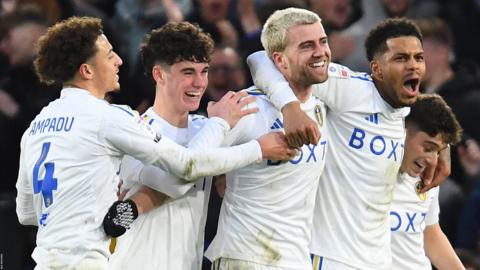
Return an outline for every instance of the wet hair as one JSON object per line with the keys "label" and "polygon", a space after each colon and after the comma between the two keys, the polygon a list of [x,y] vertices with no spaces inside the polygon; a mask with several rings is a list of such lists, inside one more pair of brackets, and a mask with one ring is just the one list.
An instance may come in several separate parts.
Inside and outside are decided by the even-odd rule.
{"label": "wet hair", "polygon": [[38,53],[34,63],[35,70],[40,80],[47,84],[59,83],[62,84],[74,78],[81,64],[85,63],[89,59],[95,55],[97,48],[95,44],[99,36],[103,34],[101,20],[96,18],[86,17],[71,17],[68,19],[60,22],[49,28],[46,34],[41,37],[38,43]]}
{"label": "wet hair", "polygon": [[368,61],[372,61],[375,56],[385,53],[388,49],[387,44],[387,40],[394,38],[412,36],[418,38],[423,43],[423,38],[421,33],[417,25],[411,20],[403,18],[394,18],[392,19],[387,19],[382,21],[375,27],[370,31],[365,42],[366,53]]}
{"label": "wet hair", "polygon": [[294,8],[289,8],[281,10],[277,10],[268,18],[263,27],[261,35],[261,42],[268,56],[272,56],[273,52],[280,52],[284,51],[287,45],[287,33],[290,28],[296,26],[313,24],[317,22],[321,22],[321,20],[317,14],[306,9]]}
{"label": "wet hair", "polygon": [[430,136],[434,137],[440,134],[444,143],[453,145],[458,143],[460,141],[462,133],[462,129],[454,114],[451,109],[443,99],[442,97],[436,94],[420,94],[417,100],[411,107],[410,113],[406,118],[407,125],[413,124],[421,131],[425,132]]}
{"label": "wet hair", "polygon": [[170,66],[181,61],[190,61],[200,63],[208,63],[213,52],[214,43],[210,35],[202,30],[199,26],[186,22],[168,23],[160,28],[154,30],[145,37],[140,50],[142,62],[146,73],[150,78],[153,66],[157,64],[166,65]]}

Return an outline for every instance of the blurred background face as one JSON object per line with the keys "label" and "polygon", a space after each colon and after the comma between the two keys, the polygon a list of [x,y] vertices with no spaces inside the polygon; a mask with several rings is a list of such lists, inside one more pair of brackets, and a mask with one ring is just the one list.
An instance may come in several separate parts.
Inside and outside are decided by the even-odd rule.
{"label": "blurred background face", "polygon": [[7,34],[1,41],[0,46],[0,50],[8,57],[9,63],[13,66],[27,65],[32,61],[36,53],[35,45],[41,35],[45,33],[46,29],[44,26],[32,23],[27,23],[12,27],[7,33]]}
{"label": "blurred background face", "polygon": [[425,38],[423,42],[424,51],[425,51],[426,72],[424,81],[428,83],[431,77],[432,73],[439,67],[449,66],[449,47],[441,43],[434,39],[429,38]]}
{"label": "blurred background face", "polygon": [[203,19],[208,22],[217,22],[219,21],[227,18],[229,5],[230,4],[230,0],[198,0],[200,11],[201,9],[201,14]]}
{"label": "blurred background face", "polygon": [[241,64],[241,58],[235,50],[229,47],[225,48],[216,48],[213,54],[212,53],[209,71],[209,85],[207,91],[209,96],[214,100],[220,99],[226,92],[231,90],[234,91],[244,88],[246,83],[246,79],[244,71]]}
{"label": "blurred background face", "polygon": [[321,19],[323,24],[328,24],[332,27],[336,29],[340,29],[345,26],[352,12],[351,1],[349,0],[309,0],[311,10],[318,14]]}
{"label": "blurred background face", "polygon": [[387,13],[390,17],[397,17],[395,16],[401,17],[405,15],[407,13],[410,3],[411,0],[382,0],[385,9]]}

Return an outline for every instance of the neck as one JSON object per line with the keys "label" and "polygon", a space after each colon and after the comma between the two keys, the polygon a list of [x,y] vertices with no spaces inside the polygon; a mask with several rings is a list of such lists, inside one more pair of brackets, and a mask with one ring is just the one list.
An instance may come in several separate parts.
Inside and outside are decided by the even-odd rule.
{"label": "neck", "polygon": [[179,111],[175,104],[173,102],[169,102],[168,99],[161,94],[158,88],[156,93],[155,100],[153,106],[153,110],[161,117],[173,126],[180,128],[186,128],[188,125],[188,111]]}
{"label": "neck", "polygon": [[399,108],[401,107],[388,97],[389,96],[385,94],[385,90],[384,89],[388,87],[388,86],[382,83],[381,81],[377,80],[372,76],[372,78],[374,82],[374,84],[378,92],[384,101],[388,103],[391,107],[395,108]]}
{"label": "neck", "polygon": [[63,84],[63,88],[71,87],[73,88],[77,88],[85,90],[89,92],[93,95],[99,99],[105,99],[105,96],[106,92],[104,91],[100,91],[95,87],[86,81],[82,81],[72,80],[68,82],[66,82]]}
{"label": "neck", "polygon": [[312,90],[312,86],[310,85],[307,86],[300,83],[292,82],[294,81],[289,81],[289,83],[294,93],[300,102],[303,103],[307,101],[311,96]]}

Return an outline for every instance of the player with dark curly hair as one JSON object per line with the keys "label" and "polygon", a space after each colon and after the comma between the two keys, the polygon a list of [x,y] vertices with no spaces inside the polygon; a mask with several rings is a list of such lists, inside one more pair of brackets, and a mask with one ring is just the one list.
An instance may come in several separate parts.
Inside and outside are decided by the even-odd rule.
{"label": "player with dark curly hair", "polygon": [[[39,52],[35,64],[36,71],[43,82],[63,84],[61,96],[42,109],[22,136],[19,174],[17,181],[17,214],[21,224],[38,226],[37,245],[32,255],[39,269],[107,269],[109,239],[105,233],[112,234],[126,229],[137,216],[137,209],[131,204],[123,202],[108,211],[113,217],[105,232],[102,228],[102,220],[110,205],[115,201],[120,161],[126,153],[146,163],[160,167],[186,180],[195,180],[206,175],[217,174],[252,163],[262,157],[276,156],[281,159],[286,159],[296,152],[287,148],[278,136],[269,136],[233,148],[189,150],[152,131],[142,118],[128,107],[110,105],[103,99],[106,93],[119,89],[118,74],[122,62],[103,33],[100,20],[86,17],[72,17],[51,27],[39,42]],[[214,108],[215,115],[224,117],[228,124],[218,120],[209,120],[206,124],[213,133],[207,133],[211,137],[220,136],[251,110],[241,110],[244,102],[235,103],[219,102]]]}

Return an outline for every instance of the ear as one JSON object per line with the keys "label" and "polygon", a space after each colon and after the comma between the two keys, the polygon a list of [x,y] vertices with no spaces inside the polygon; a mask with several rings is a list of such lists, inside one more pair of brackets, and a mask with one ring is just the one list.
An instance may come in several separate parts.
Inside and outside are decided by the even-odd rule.
{"label": "ear", "polygon": [[273,52],[272,55],[272,60],[279,70],[286,70],[288,67],[288,63],[286,57],[284,57],[283,53],[279,52]]}
{"label": "ear", "polygon": [[159,65],[155,65],[152,67],[152,71],[151,71],[153,79],[154,79],[157,84],[164,84],[165,80],[165,76],[164,72],[160,66]]}
{"label": "ear", "polygon": [[87,80],[89,80],[93,78],[93,73],[94,75],[93,69],[89,64],[83,63],[85,64],[81,64],[81,66],[79,68],[79,73],[82,79]]}
{"label": "ear", "polygon": [[383,76],[382,71],[379,64],[378,60],[374,59],[370,62],[370,67],[372,72],[372,76],[376,78],[377,79],[383,79]]}

